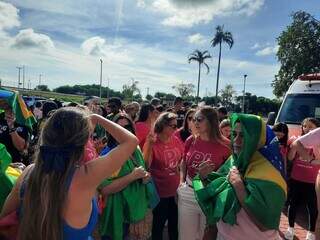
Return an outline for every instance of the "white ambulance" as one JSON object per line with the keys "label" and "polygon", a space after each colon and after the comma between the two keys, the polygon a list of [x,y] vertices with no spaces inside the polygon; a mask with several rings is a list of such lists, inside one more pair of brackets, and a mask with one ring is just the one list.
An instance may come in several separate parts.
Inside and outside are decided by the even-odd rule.
{"label": "white ambulance", "polygon": [[287,124],[289,129],[289,136],[299,136],[301,133],[301,123],[305,118],[310,117],[316,118],[320,120],[320,72],[315,74],[311,74],[303,75],[293,82],[287,92],[280,108],[277,116],[275,122],[283,122]]}

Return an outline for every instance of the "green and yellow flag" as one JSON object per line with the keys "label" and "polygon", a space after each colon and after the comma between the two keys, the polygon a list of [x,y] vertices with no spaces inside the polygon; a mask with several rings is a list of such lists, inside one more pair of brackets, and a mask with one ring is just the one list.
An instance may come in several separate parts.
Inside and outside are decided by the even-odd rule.
{"label": "green and yellow flag", "polygon": [[234,129],[237,122],[241,123],[244,144],[241,152],[238,156],[234,154],[223,164],[217,172],[211,173],[208,177],[208,184],[205,186],[198,176],[194,177],[193,184],[196,198],[202,210],[207,218],[208,224],[214,224],[221,220],[231,225],[235,225],[237,221],[236,217],[241,208],[235,192],[228,180],[228,173],[233,166],[237,167],[243,177],[247,195],[245,202],[246,207],[262,225],[268,229],[278,229],[282,209],[286,200],[287,188],[286,182],[284,176],[284,164],[279,149],[278,143],[270,127],[266,125],[260,117],[252,115],[242,114],[232,114],[231,119],[232,130]]}
{"label": "green and yellow flag", "polygon": [[0,88],[0,99],[5,99],[11,107],[14,113],[16,118],[16,122],[21,125],[28,127],[31,131],[34,123],[36,123],[36,120],[33,114],[27,107],[23,99],[18,93],[18,92],[2,88]]}

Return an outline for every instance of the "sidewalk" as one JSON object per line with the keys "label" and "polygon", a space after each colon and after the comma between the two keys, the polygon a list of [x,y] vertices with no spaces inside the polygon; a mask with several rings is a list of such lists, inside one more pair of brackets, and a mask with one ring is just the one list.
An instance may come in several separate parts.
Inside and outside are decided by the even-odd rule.
{"label": "sidewalk", "polygon": [[[295,225],[295,240],[305,240],[307,231],[308,220],[306,212],[308,211],[306,209],[301,207],[298,212]],[[284,236],[283,235],[286,231],[289,225],[286,211],[282,213],[280,223],[280,233],[284,240]]]}

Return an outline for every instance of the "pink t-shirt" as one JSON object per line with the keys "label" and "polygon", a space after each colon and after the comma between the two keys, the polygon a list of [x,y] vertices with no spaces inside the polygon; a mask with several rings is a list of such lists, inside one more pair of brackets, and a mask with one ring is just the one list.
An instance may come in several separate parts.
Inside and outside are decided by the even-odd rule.
{"label": "pink t-shirt", "polygon": [[[315,184],[315,183],[319,169],[320,169],[320,165],[314,165],[301,159],[299,156],[296,156],[293,162],[293,166],[291,176],[294,180]],[[320,131],[316,131],[314,130],[305,135],[298,138],[302,145],[307,148],[310,154],[314,154],[316,158],[316,159],[320,159],[319,151],[320,145],[320,139],[319,135]]]}
{"label": "pink t-shirt", "polygon": [[168,197],[175,196],[177,188],[178,188],[180,181],[179,165],[182,159],[183,155],[183,147],[178,139],[172,134],[168,142],[164,143],[157,139],[152,148],[152,162],[150,168],[151,175],[153,178],[158,191],[159,196],[163,198]]}
{"label": "pink t-shirt", "polygon": [[199,138],[194,138],[191,136],[186,140],[185,145],[185,159],[187,171],[187,175],[192,179],[194,178],[197,173],[197,169],[201,163],[208,160],[216,165],[214,170],[217,170],[228,158],[231,154],[231,151],[227,142],[225,144],[215,141],[204,141]]}
{"label": "pink t-shirt", "polygon": [[136,122],[135,125],[136,137],[137,137],[139,141],[139,145],[142,150],[144,145],[144,144],[148,135],[150,131],[150,126],[144,122]]}
{"label": "pink t-shirt", "polygon": [[85,146],[83,162],[86,163],[98,157],[98,155],[94,146],[93,140],[90,138]]}
{"label": "pink t-shirt", "polygon": [[237,215],[237,224],[233,225],[227,224],[220,220],[217,224],[218,232],[218,238],[216,239],[231,240],[247,240],[252,239],[267,240],[276,240],[280,239],[278,231],[274,230],[270,230],[262,232],[258,228],[251,220],[247,214],[244,209],[241,209]]}

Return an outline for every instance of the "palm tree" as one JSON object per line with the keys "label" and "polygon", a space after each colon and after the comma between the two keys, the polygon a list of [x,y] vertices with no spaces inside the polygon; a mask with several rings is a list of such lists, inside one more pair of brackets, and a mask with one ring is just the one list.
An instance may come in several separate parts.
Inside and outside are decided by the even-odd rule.
{"label": "palm tree", "polygon": [[227,43],[231,49],[234,43],[233,36],[232,38],[232,33],[227,31],[224,31],[224,26],[222,26],[218,25],[216,28],[216,33],[214,37],[211,41],[211,46],[214,47],[219,44],[219,53],[218,68],[217,73],[216,92],[216,98],[217,100],[218,92],[219,80],[220,70],[221,52],[221,47],[223,42]]}
{"label": "palm tree", "polygon": [[211,58],[211,56],[209,52],[208,51],[204,51],[202,52],[198,50],[196,50],[191,54],[189,55],[188,60],[190,64],[192,60],[193,61],[197,61],[199,65],[198,79],[197,92],[197,100],[198,102],[199,94],[200,81],[201,69],[201,65],[203,64],[207,69],[207,74],[208,74],[210,70],[208,65],[205,62],[206,59]]}

